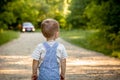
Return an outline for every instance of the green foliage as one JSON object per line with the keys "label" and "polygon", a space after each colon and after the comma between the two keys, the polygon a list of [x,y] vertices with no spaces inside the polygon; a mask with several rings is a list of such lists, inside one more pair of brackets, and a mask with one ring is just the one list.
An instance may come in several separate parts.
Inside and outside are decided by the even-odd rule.
{"label": "green foliage", "polygon": [[83,15],[85,9],[87,5],[88,3],[89,5],[90,0],[72,0],[71,3],[71,5],[69,9],[71,11],[67,18],[67,21],[69,25],[70,23],[73,27],[74,28],[79,28],[84,26],[85,24],[86,26],[87,17],[86,19],[85,15]]}
{"label": "green foliage", "polygon": [[87,6],[84,13],[88,18],[89,20],[89,22],[87,22],[87,26],[92,29],[99,29],[100,31],[101,34],[102,32],[102,37],[99,38],[103,38],[106,42],[113,53],[114,55],[114,52],[118,51],[120,48],[120,33],[119,35],[120,29],[120,17],[119,12],[120,14],[120,8],[119,1],[117,0],[116,1],[112,0],[92,0],[94,1],[90,1],[92,2],[88,5]]}
{"label": "green foliage", "polygon": [[[93,32],[90,33],[88,30],[88,34],[92,34],[89,37],[87,34],[87,38],[80,38],[80,37],[77,39],[73,38],[75,41],[72,42],[75,42],[77,44],[81,44],[84,46],[88,46],[94,43],[94,47],[99,48],[94,50],[100,51],[99,50],[103,51],[103,52],[111,54],[112,51],[115,56],[117,51],[120,49],[120,23],[120,4],[119,6],[120,1],[118,0],[0,0],[0,26],[0,31],[2,31],[4,29],[19,29],[15,26],[22,24],[22,22],[30,21],[31,22],[35,25],[36,28],[39,28],[38,24],[40,24],[43,19],[49,18],[53,18],[59,21],[60,25],[61,28],[66,29],[70,31],[75,28],[79,29],[79,28],[92,30],[94,29],[96,29],[100,32],[93,34]],[[67,7],[66,8],[65,4],[69,5],[69,14],[65,14]],[[86,36],[86,30],[85,32],[80,30],[83,33],[78,34],[77,37],[80,35],[81,37],[82,35]],[[78,32],[80,31],[73,31],[73,32],[74,35],[74,32],[80,33]],[[70,40],[72,41],[72,38]],[[102,45],[105,44],[104,46]],[[95,46],[100,46],[98,47]],[[99,41],[100,39],[100,43]],[[88,45],[87,43],[88,41]]]}
{"label": "green foliage", "polygon": [[64,16],[59,13],[56,13],[54,16],[54,17],[59,23],[61,28],[65,28],[66,24],[66,21]]}
{"label": "green foliage", "polygon": [[13,0],[0,0],[0,13],[4,12],[5,11],[4,6],[8,4],[7,3],[15,1]]}
{"label": "green foliage", "polygon": [[1,30],[0,33],[0,45],[1,45],[14,39],[19,37],[19,32],[11,31],[5,31]]}
{"label": "green foliage", "polygon": [[111,27],[106,31],[109,33],[114,33],[118,34],[120,30],[120,23],[119,25],[120,21],[120,13],[119,15],[120,11],[120,4],[119,3],[120,1],[116,0],[117,1],[111,0],[107,3],[109,3],[109,10],[107,14],[107,17],[105,21],[105,25],[110,25]]}
{"label": "green foliage", "polygon": [[110,34],[109,37],[110,37],[110,41],[112,41],[113,52],[114,51],[119,50],[120,48],[120,32],[118,35],[114,34]]}
{"label": "green foliage", "polygon": [[120,51],[114,51],[112,54],[112,56],[120,59]]}
{"label": "green foliage", "polygon": [[85,39],[91,34],[93,33],[91,32],[86,31],[79,29],[75,30],[77,29],[73,30],[68,30],[70,31],[66,30],[62,30],[61,33],[61,37],[69,42],[70,42],[78,46],[84,47],[87,46],[85,47],[91,46],[87,43],[89,42]]}
{"label": "green foliage", "polygon": [[[120,19],[119,20],[120,15],[119,17],[120,10],[120,6],[118,2],[113,0],[105,1],[104,0],[100,1],[99,0],[95,1],[93,0],[86,8],[84,14],[86,14],[88,18],[88,19],[91,21],[87,22],[87,25],[93,28],[104,29],[105,33],[107,32],[109,34],[114,33],[118,34],[119,30],[120,32],[120,26],[119,28],[120,24],[119,25]],[[99,2],[101,3],[98,3]]]}
{"label": "green foliage", "polygon": [[[63,13],[64,8],[63,4],[64,6],[64,0],[53,0],[51,1],[47,0],[47,4],[46,1],[44,2],[46,5],[46,7],[41,9],[45,10],[44,15],[43,17],[43,12],[40,16],[41,19],[42,17],[42,20],[46,18],[53,18],[57,20],[60,24],[61,29],[62,28],[65,28],[66,26],[65,27],[66,23],[65,17]],[[46,9],[47,9],[47,10],[46,11]],[[40,11],[41,11],[41,10],[40,9]],[[40,19],[40,21],[41,21],[41,20]]]}
{"label": "green foliage", "polygon": [[[0,13],[0,24],[4,25],[2,24],[4,24],[8,26],[8,29],[10,25],[10,30],[12,26],[13,29],[17,29],[17,25],[19,24],[23,24],[21,23],[28,21],[32,22],[35,26],[37,29],[38,27],[38,23],[40,23],[43,19],[50,18],[57,18],[58,21],[60,21],[62,27],[63,26],[65,25],[64,20],[65,22],[63,15],[64,4],[64,0],[54,0],[50,1],[46,0],[42,1],[44,0],[19,0],[21,1],[17,0],[9,0],[11,1],[5,0],[5,3],[4,1],[2,2],[1,0],[1,4],[4,3],[4,6],[0,6],[5,10],[1,10],[4,12]],[[4,28],[2,25],[1,28]],[[62,18],[59,18],[60,17]]]}
{"label": "green foliage", "polygon": [[[15,0],[12,2],[7,2],[7,3],[4,7],[4,12],[0,14],[0,18],[1,24],[6,24],[8,27],[8,29],[11,25],[13,29],[16,29],[16,26],[20,23],[24,22],[25,21],[30,21],[34,23],[35,22],[37,21],[35,20],[37,17],[37,13],[35,12],[38,12],[34,9],[33,8],[33,4],[29,2],[31,1],[28,2],[28,0],[23,1],[25,0],[18,1],[20,0]],[[3,28],[3,26],[0,27]]]}
{"label": "green foliage", "polygon": [[120,58],[120,50],[119,52],[120,46],[119,48],[120,42],[120,36],[117,38],[114,44],[114,46],[113,48],[113,44],[109,43],[106,39],[106,38],[103,37],[104,33],[101,33],[101,31],[97,29],[98,30],[93,29],[95,30],[82,30],[76,29],[78,30],[72,30],[70,31],[62,30],[61,33],[62,38],[69,42],[71,42],[71,43],[76,45],[87,49],[92,50],[99,52],[101,52],[106,55],[112,56]]}
{"label": "green foliage", "polygon": [[[6,21],[9,21],[7,19],[9,14],[10,17],[14,16],[10,13],[5,12],[6,10],[5,11],[5,7],[9,2],[13,2],[15,0],[0,0],[0,23],[1,27],[0,25],[0,30],[3,29],[7,29],[7,26]],[[7,22],[10,23],[11,23],[11,21]],[[10,18],[10,20],[11,20],[11,19]]]}
{"label": "green foliage", "polygon": [[104,18],[106,17],[102,17],[105,15],[101,12],[103,11],[101,6],[99,5],[97,5],[93,2],[91,2],[86,8],[84,13],[88,18],[88,19],[91,21],[87,22],[87,26],[93,28],[100,28],[98,27],[102,28],[103,26],[104,21],[103,23],[103,18]]}
{"label": "green foliage", "polygon": [[1,26],[0,26],[0,30],[3,29],[7,29],[7,25],[5,24],[1,21],[0,20],[0,25],[3,25]]}
{"label": "green foliage", "polygon": [[[40,1],[37,2],[39,3],[35,3],[39,6],[39,16],[38,21],[42,21],[43,19],[50,18],[56,18],[54,17],[58,14],[63,15],[63,9],[64,5],[63,7],[64,1],[62,0],[51,0],[53,1],[46,0],[44,1],[40,0]],[[43,4],[44,4],[44,5],[43,6]]]}

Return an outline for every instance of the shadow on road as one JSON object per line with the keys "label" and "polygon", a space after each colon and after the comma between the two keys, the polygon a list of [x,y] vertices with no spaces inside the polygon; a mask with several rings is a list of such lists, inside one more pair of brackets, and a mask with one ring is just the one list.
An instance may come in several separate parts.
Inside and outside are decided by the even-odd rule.
{"label": "shadow on road", "polygon": [[[67,61],[66,80],[120,80],[120,60],[102,55],[102,54],[84,49],[79,47],[77,47],[65,41],[60,38],[59,37],[58,41],[64,44],[67,50],[67,52],[69,56],[67,60]],[[14,40],[2,46],[0,46],[0,80],[30,80],[31,76],[31,66],[32,60],[30,56],[33,50],[39,43],[44,41],[44,40],[43,36],[39,33],[21,33],[20,38],[16,40]]]}

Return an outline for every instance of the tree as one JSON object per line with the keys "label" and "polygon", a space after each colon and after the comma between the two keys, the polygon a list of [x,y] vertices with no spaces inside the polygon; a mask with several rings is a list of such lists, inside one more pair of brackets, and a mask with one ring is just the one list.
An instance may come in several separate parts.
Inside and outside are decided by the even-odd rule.
{"label": "tree", "polygon": [[118,49],[119,51],[120,45],[119,47],[120,43],[120,23],[119,25],[120,21],[120,3],[119,5],[120,1],[118,0],[92,0],[90,4],[88,5],[87,6],[84,13],[90,21],[86,23],[88,24],[87,25],[91,28],[96,28],[100,30],[100,32],[104,35],[101,37],[103,37],[112,45],[113,49],[113,50]]}
{"label": "tree", "polygon": [[[41,6],[40,10],[40,14],[42,10],[42,14],[38,15],[40,16],[40,20],[41,18],[42,20],[46,18],[53,18],[57,20],[58,22],[59,20],[60,26],[60,27],[64,28],[65,26],[66,20],[65,22],[64,9],[64,0],[53,0],[49,1],[51,0],[48,0],[40,2],[46,4],[43,6]],[[43,14],[44,14],[44,15],[43,16]]]}
{"label": "tree", "polygon": [[0,13],[4,12],[5,10],[4,11],[4,6],[8,4],[9,2],[13,2],[15,0],[0,0]]}
{"label": "tree", "polygon": [[103,28],[105,33],[106,31],[109,35],[109,33],[113,33],[118,34],[120,30],[120,26],[119,28],[120,24],[119,25],[120,21],[120,13],[119,15],[120,11],[120,7],[119,3],[120,1],[116,0],[117,1],[111,0],[106,0],[108,1],[104,0],[99,1],[101,0],[93,0],[86,8],[84,13],[85,13],[90,21],[86,23],[88,24],[88,26],[96,28],[101,29],[103,30]]}
{"label": "tree", "polygon": [[[9,2],[13,2],[15,0],[0,0],[0,23],[1,27],[0,25],[0,30],[3,28],[7,28],[7,24],[3,24],[7,21],[2,19],[4,19],[3,16],[6,17],[7,13],[6,11],[5,13],[6,9],[5,11],[5,7]],[[12,17],[14,15],[12,14],[7,14]],[[10,23],[10,22],[9,21],[9,23]]]}
{"label": "tree", "polygon": [[72,24],[73,28],[80,28],[80,26],[84,26],[86,24],[86,20],[87,20],[85,16],[83,14],[85,9],[88,4],[89,4],[90,0],[72,0],[70,6],[69,10],[72,12],[68,15],[67,20],[67,22],[70,24]]}
{"label": "tree", "polygon": [[[1,11],[3,12],[1,13],[0,14],[0,23],[1,25],[10,26],[14,26],[11,28],[16,29],[17,27],[15,26],[19,24],[19,23],[21,24],[22,22],[29,21],[33,23],[33,24],[37,26],[37,23],[42,21],[43,19],[48,18],[54,18],[58,20],[58,21],[62,21],[60,20],[65,17],[62,16],[64,16],[63,13],[64,5],[63,7],[64,1],[65,0],[51,0],[53,1],[46,0],[42,1],[44,0],[19,0],[21,1],[17,0],[5,0],[1,1],[2,6],[1,4],[0,6],[2,7]],[[0,27],[3,28],[3,26]],[[5,4],[2,4],[3,3]]]}
{"label": "tree", "polygon": [[4,24],[10,28],[17,29],[16,25],[17,27],[17,25],[23,23],[21,22],[29,21],[35,24],[37,22],[37,18],[38,14],[39,13],[37,9],[35,9],[35,7],[33,3],[35,3],[31,1],[33,0],[22,0],[20,1],[16,0],[12,2],[8,2],[4,7],[4,11],[5,12],[1,13],[0,17],[1,21],[2,24],[0,25],[4,25]]}

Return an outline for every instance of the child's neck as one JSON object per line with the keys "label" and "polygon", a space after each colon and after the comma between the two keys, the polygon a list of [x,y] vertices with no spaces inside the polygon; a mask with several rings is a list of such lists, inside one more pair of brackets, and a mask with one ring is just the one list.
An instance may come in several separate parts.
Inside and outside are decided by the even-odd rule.
{"label": "child's neck", "polygon": [[51,41],[49,42],[54,41],[56,40],[53,38],[47,38],[47,41]]}

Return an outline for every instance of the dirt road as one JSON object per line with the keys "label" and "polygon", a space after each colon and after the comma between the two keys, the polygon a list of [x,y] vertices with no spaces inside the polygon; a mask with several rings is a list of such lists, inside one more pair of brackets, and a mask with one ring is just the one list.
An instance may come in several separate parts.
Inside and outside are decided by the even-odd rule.
{"label": "dirt road", "polygon": [[[64,44],[67,50],[67,52],[69,56],[67,60],[67,65],[66,80],[120,80],[120,60],[118,59],[113,58],[105,56],[99,53],[91,51],[78,47],[75,46],[59,38],[57,40]],[[30,56],[32,52],[37,45],[39,43],[44,41],[45,40],[41,34],[39,33],[21,33],[20,38],[17,39],[5,44],[1,46],[0,47],[0,80],[30,80],[31,76],[31,64],[32,60]]]}

